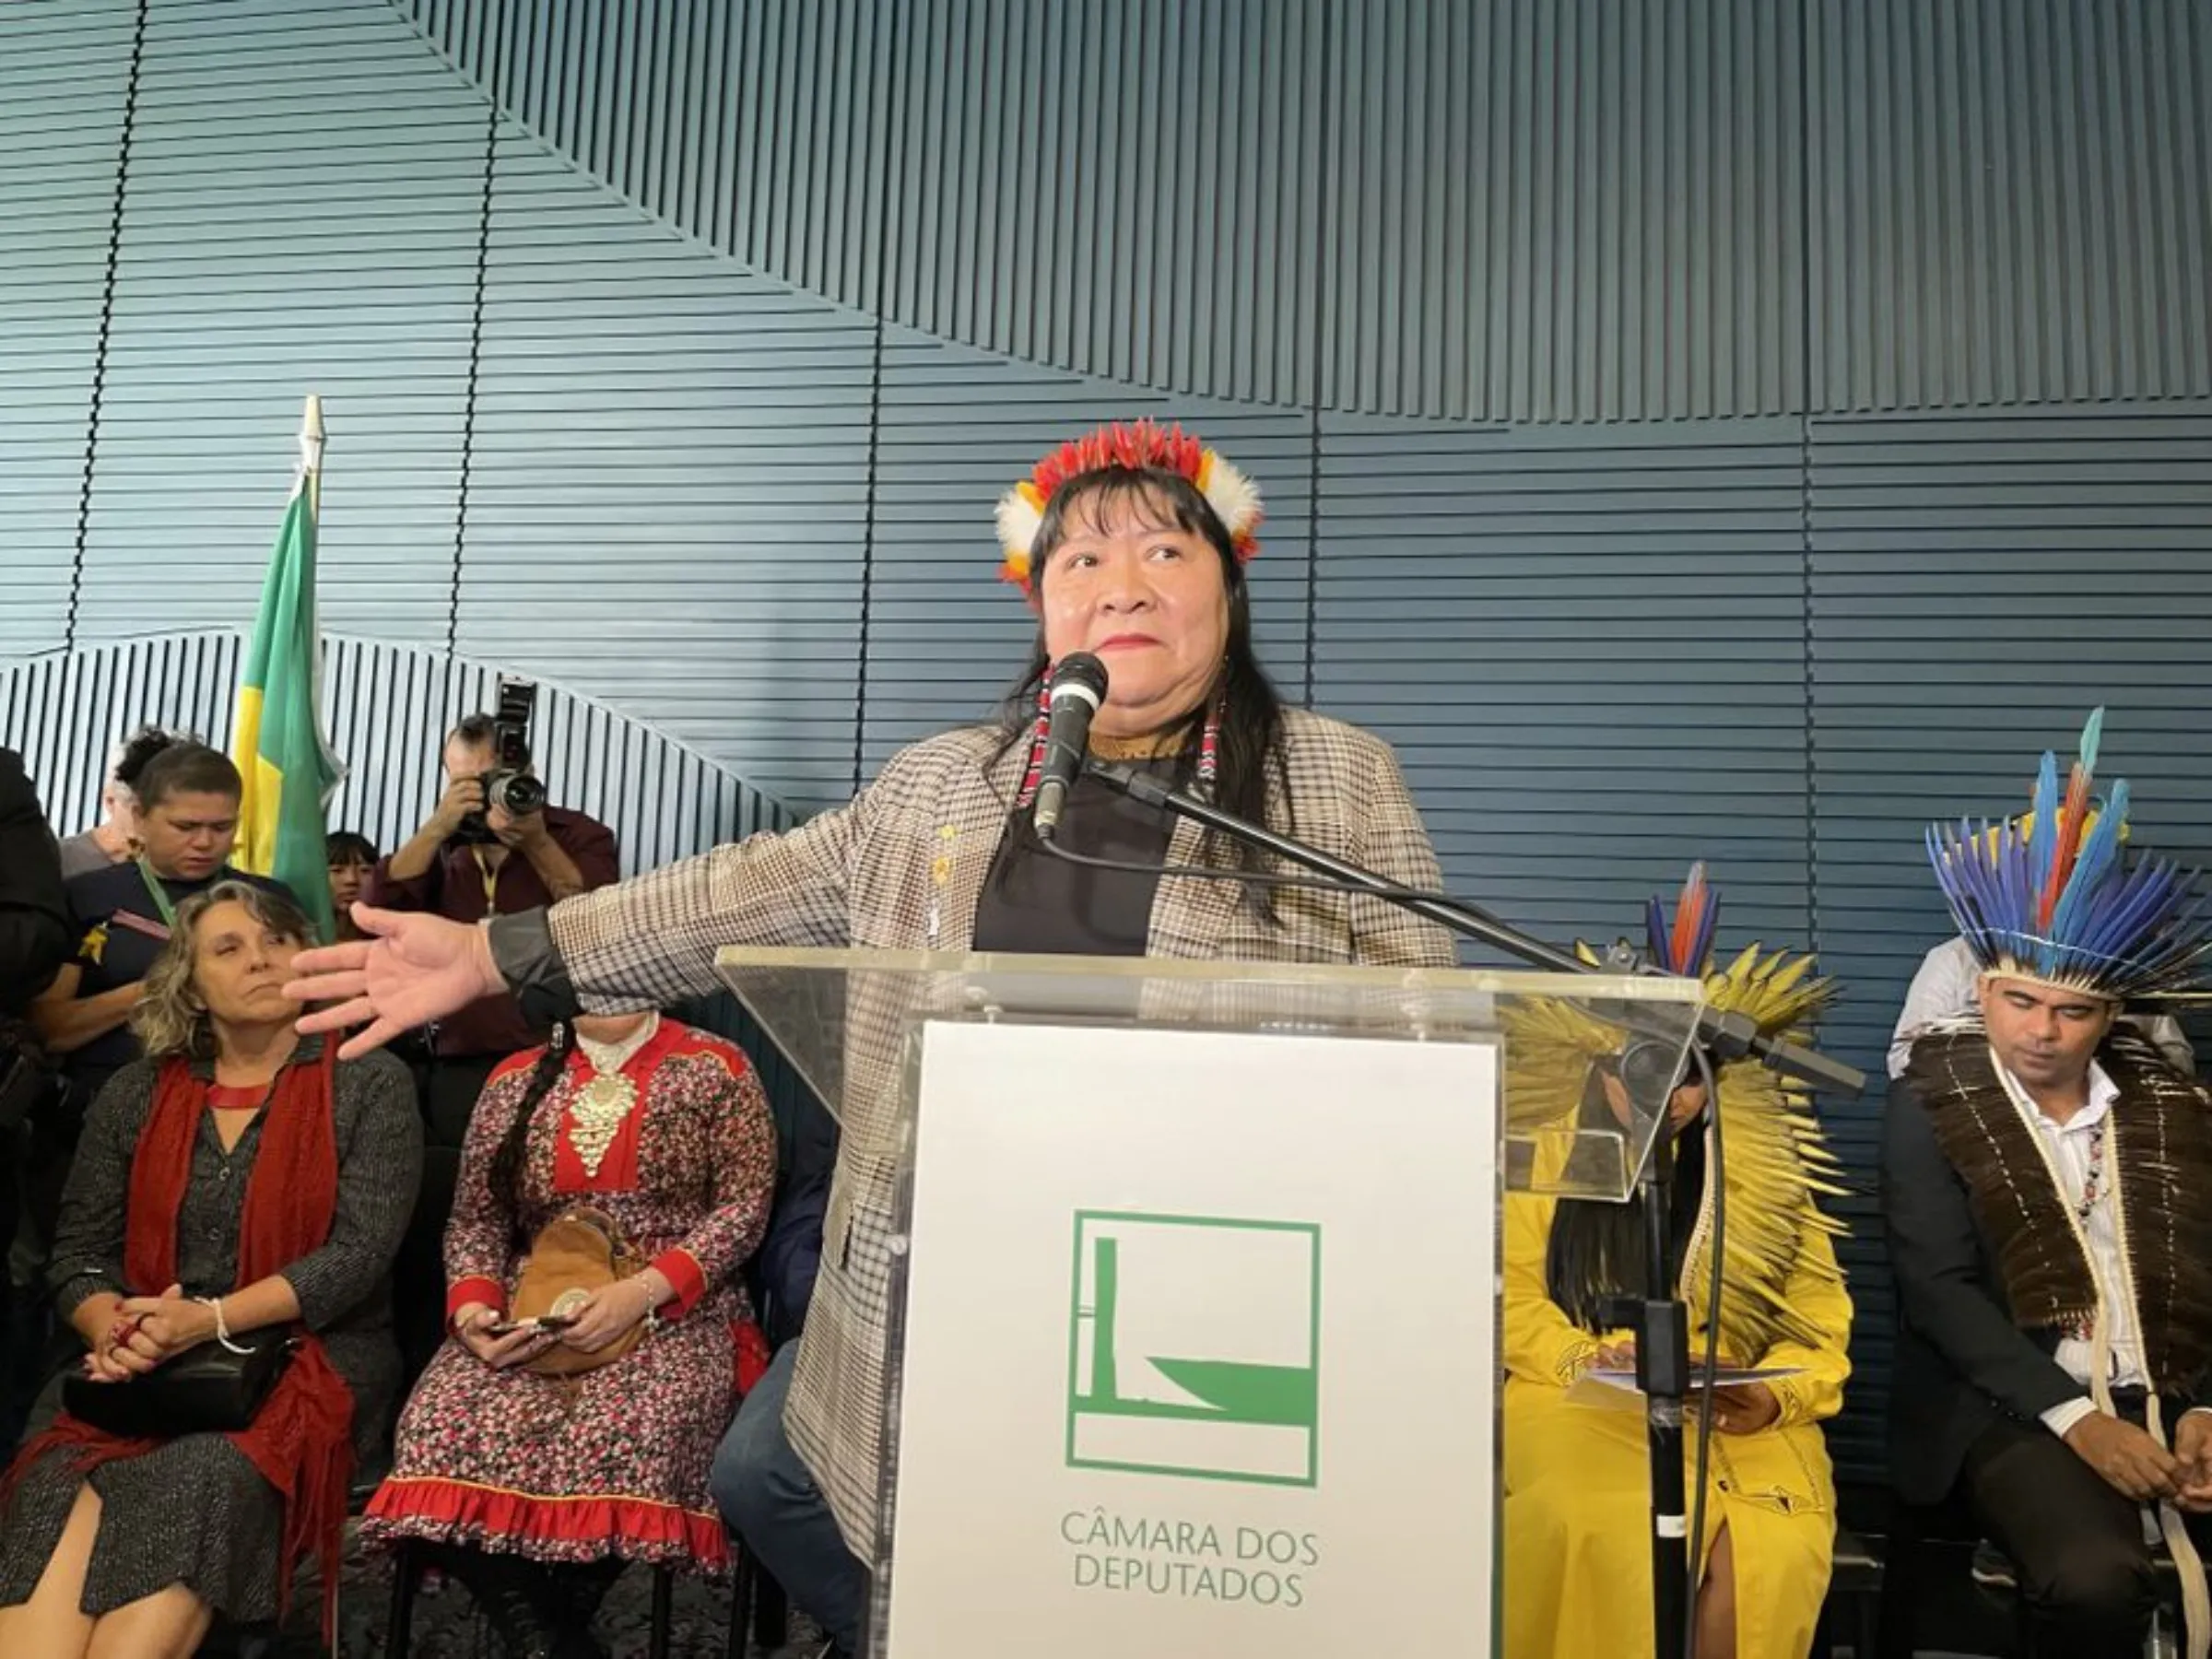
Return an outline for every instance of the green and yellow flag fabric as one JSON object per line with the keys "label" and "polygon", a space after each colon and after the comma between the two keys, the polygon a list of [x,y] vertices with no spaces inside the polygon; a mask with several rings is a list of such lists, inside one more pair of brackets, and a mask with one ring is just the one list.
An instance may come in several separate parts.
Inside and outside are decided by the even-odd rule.
{"label": "green and yellow flag fabric", "polygon": [[344,772],[323,738],[320,716],[320,660],[315,602],[316,527],[322,434],[319,400],[310,397],[299,477],[267,570],[256,622],[242,666],[234,719],[233,757],[244,783],[235,863],[248,871],[271,877],[289,886],[325,941],[332,936],[333,922],[325,850],[327,805]]}

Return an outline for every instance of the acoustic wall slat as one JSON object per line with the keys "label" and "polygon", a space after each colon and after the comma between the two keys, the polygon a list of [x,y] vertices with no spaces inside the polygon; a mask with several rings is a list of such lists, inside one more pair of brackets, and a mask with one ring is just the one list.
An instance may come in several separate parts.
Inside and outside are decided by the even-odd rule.
{"label": "acoustic wall slat", "polygon": [[692,745],[796,806],[818,808],[851,793],[874,326],[853,313],[741,271],[665,229],[510,127],[499,140],[455,637],[462,653],[539,668]]}
{"label": "acoustic wall slat", "polygon": [[[0,744],[21,748],[50,819],[67,834],[96,821],[105,755],[112,739],[147,721],[193,731],[226,746],[241,638],[218,632],[131,641],[0,667]],[[606,707],[548,686],[541,687],[534,737],[558,801],[589,812],[615,830],[626,873],[660,866],[759,831],[790,829],[796,816],[724,768]],[[413,833],[436,801],[439,738],[458,712],[489,705],[498,672],[491,666],[367,641],[325,640],[324,708],[329,736],[350,769],[330,807],[331,827],[359,830],[386,852]],[[803,1113],[821,1108],[764,1035],[725,994],[685,1006],[679,1015],[739,1041],[759,1068],[785,1145]]]}
{"label": "acoustic wall slat", "polygon": [[438,51],[498,100],[501,108],[642,209],[749,265],[850,305],[872,304],[880,286],[883,211],[892,145],[891,53],[901,7],[854,0],[394,0]]}
{"label": "acoustic wall slat", "polygon": [[[589,6],[575,0],[394,0],[451,61],[533,130],[645,208],[761,270],[942,338],[1051,366],[1189,395],[1480,419],[1571,419],[1777,412],[1802,406],[1801,34],[1796,8],[1735,0],[1638,11],[1632,29],[1600,0],[1424,0],[1336,7],[1319,0],[1211,0],[1179,6],[1024,0],[915,0],[902,6],[650,0]],[[639,141],[640,111],[695,137],[694,155]]]}
{"label": "acoustic wall slat", "polygon": [[870,777],[892,749],[935,731],[989,716],[1028,665],[1037,626],[1017,590],[996,579],[1000,556],[993,516],[997,500],[1050,449],[1110,419],[1182,419],[1258,482],[1266,508],[1260,553],[1249,568],[1254,638],[1263,661],[1289,701],[1304,700],[1311,445],[1307,419],[1275,412],[1167,399],[1021,365],[892,328],[885,344],[868,620],[861,773]]}
{"label": "acoustic wall slat", "polygon": [[1915,0],[1811,0],[1811,344],[1816,408],[1865,410],[2212,395],[2212,16],[2199,0],[2136,0],[2109,6],[2075,0],[1973,0],[1931,6]]}
{"label": "acoustic wall slat", "polygon": [[[224,632],[165,636],[50,655],[0,670],[0,744],[21,749],[49,817],[64,834],[95,822],[107,757],[121,736],[147,723],[189,732],[227,748],[241,648],[240,635]],[[798,820],[787,806],[694,750],[561,685],[542,684],[533,734],[537,759],[558,802],[587,812],[617,830],[626,871],[656,867],[761,830],[788,828]],[[438,762],[442,735],[462,713],[492,708],[499,667],[374,641],[325,639],[324,707],[328,738],[348,771],[330,806],[330,826],[360,830],[385,852],[410,837],[431,812],[442,789]]]}
{"label": "acoustic wall slat", "polygon": [[155,724],[227,747],[241,647],[239,635],[219,632],[139,639],[74,653],[53,653],[0,668],[0,744],[20,750],[50,821],[65,835],[88,827],[100,817],[100,799],[112,751],[123,737],[144,724]]}
{"label": "acoustic wall slat", "polygon": [[68,624],[105,277],[136,11],[135,0],[62,0],[46,6],[0,6],[0,661],[60,644]]}
{"label": "acoustic wall slat", "polygon": [[1535,422],[1789,413],[1803,408],[1799,9],[1754,0],[1622,7],[1605,0],[1394,0],[1330,8],[1321,99],[1329,147],[1321,159],[1325,277],[1319,402],[1327,408]]}
{"label": "acoustic wall slat", "polygon": [[[1625,9],[1600,0],[1392,0],[1359,6],[1230,0],[1157,7],[1108,0],[921,0],[895,8],[785,0],[630,0],[619,6],[511,0],[394,0],[457,66],[583,167],[678,226],[761,269],[939,336],[1060,368],[1204,396],[1482,420],[1632,418],[2211,394],[2212,28],[2198,0],[1983,0],[1936,7],[1908,0],[1710,0]],[[662,111],[700,147],[688,159],[634,139],[641,111]]]}
{"label": "acoustic wall slat", "polygon": [[[759,270],[944,337],[1073,370],[1212,396],[1286,403],[1312,396],[1314,376],[1322,0],[1214,0],[1177,7],[1005,0],[917,0],[895,7],[852,0],[625,0],[619,6],[572,0],[394,0],[440,52],[534,131],[643,207]],[[688,155],[635,142],[639,112],[660,112],[697,147]],[[1234,190],[1239,179],[1269,179],[1267,189]]]}
{"label": "acoustic wall slat", "polygon": [[[1292,404],[1314,394],[1322,39],[1319,0],[1212,0],[1186,6],[1035,5],[1024,0],[919,0],[911,9],[891,76],[906,112],[900,155],[912,187],[893,196],[887,239],[886,317],[946,338],[1070,370],[1204,397]],[[1265,159],[1267,189],[1231,189],[1253,152]],[[1053,250],[1063,268],[1037,262],[1041,250]]]}
{"label": "acoustic wall slat", "polygon": [[1804,947],[1810,930],[1806,862],[1805,624],[1798,429],[1794,422],[1732,422],[1719,427],[1477,430],[1349,417],[1324,418],[1321,435],[1313,695],[1318,707],[1383,733],[1396,744],[1454,888],[1547,938],[1634,935],[1646,897],[1676,888],[1692,860],[1708,859],[1725,896],[1722,940]]}
{"label": "acoustic wall slat", "polygon": [[[480,100],[445,73],[400,18],[362,0],[152,0],[142,65],[95,472],[78,637],[105,640],[187,626],[242,626],[251,617],[288,488],[303,396],[322,394],[328,426],[321,570],[322,617],[335,627],[399,637],[436,637],[447,612],[488,121]],[[147,582],[155,567],[190,569],[188,582]]]}

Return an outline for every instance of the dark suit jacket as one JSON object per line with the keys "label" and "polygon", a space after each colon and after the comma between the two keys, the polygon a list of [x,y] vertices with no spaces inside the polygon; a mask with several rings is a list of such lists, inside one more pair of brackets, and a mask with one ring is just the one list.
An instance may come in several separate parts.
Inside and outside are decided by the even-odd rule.
{"label": "dark suit jacket", "polygon": [[1909,1503],[1936,1503],[1955,1485],[1968,1445],[2003,1416],[2038,1428],[2041,1413],[2087,1393],[2053,1359],[2058,1331],[2025,1331],[2015,1322],[1989,1241],[1973,1218],[1966,1185],[1940,1149],[1924,1106],[1910,1084],[1900,1078],[1889,1087],[1882,1148],[1882,1209],[1899,1302],[1900,1327],[1891,1397],[1890,1453],[1894,1485]]}
{"label": "dark suit jacket", "polygon": [[43,990],[75,948],[63,893],[57,845],[18,752],[0,747],[0,1018],[18,1015]]}

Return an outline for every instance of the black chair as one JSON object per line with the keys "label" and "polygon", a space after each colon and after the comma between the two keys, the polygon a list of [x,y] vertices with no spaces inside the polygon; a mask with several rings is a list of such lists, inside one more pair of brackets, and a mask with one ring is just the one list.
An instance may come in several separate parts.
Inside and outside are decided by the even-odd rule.
{"label": "black chair", "polygon": [[[1914,1659],[1919,1606],[1929,1583],[1929,1564],[1943,1556],[1969,1558],[1975,1584],[2006,1605],[2013,1623],[2015,1652],[2022,1659],[2064,1659],[2041,1653],[2026,1600],[2018,1593],[2016,1567],[2001,1551],[1987,1544],[1962,1500],[1956,1497],[1936,1506],[1896,1505],[1879,1600],[1881,1608],[1875,1653],[1882,1659]],[[2182,1614],[2179,1571],[2162,1542],[2152,1548],[2152,1559],[2159,1579],[2161,1602],[2177,1626]]]}
{"label": "black chair", "polygon": [[[1875,1652],[1881,1659],[1912,1659],[1916,1647],[1919,1612],[1932,1582],[1930,1568],[1943,1559],[1964,1563],[1980,1539],[1980,1528],[1961,1496],[1956,1493],[1938,1505],[1893,1504],[1882,1585]],[[2018,1653],[2032,1655],[2033,1646],[2025,1607],[2008,1576],[2002,1580],[1977,1579],[2010,1605]]]}
{"label": "black chair", "polygon": [[[733,1578],[732,1606],[726,1649],[731,1659],[746,1659],[748,1631],[764,1652],[782,1646],[788,1636],[788,1603],[779,1583],[741,1551]],[[406,1659],[410,1653],[415,1594],[426,1564],[417,1546],[405,1542],[395,1550],[387,1635],[387,1651],[393,1659]],[[653,1595],[648,1650],[651,1659],[670,1659],[674,1622],[674,1568],[662,1565],[653,1568]]]}
{"label": "black chair", "polygon": [[281,1632],[273,1622],[233,1626],[218,1619],[210,1630],[196,1651],[195,1659],[273,1659],[281,1649]]}
{"label": "black chair", "polygon": [[[395,1548],[386,1647],[393,1659],[406,1659],[411,1651],[414,1599],[426,1563],[418,1546],[405,1541]],[[653,1597],[648,1650],[651,1659],[669,1659],[673,1636],[674,1569],[665,1564],[653,1567]]]}
{"label": "black chair", "polygon": [[783,1646],[788,1637],[788,1602],[781,1584],[748,1555],[741,1552],[733,1583],[732,1608],[728,1630],[727,1659],[747,1659],[748,1633],[764,1653]]}
{"label": "black chair", "polygon": [[[284,1650],[284,1631],[276,1620],[236,1625],[218,1618],[197,1651],[196,1659],[273,1659]],[[359,1517],[382,1481],[388,1467],[389,1456],[380,1455],[355,1467],[348,1488],[348,1515]]]}
{"label": "black chair", "polygon": [[1842,1630],[1850,1631],[1849,1647],[1855,1659],[1872,1659],[1877,1649],[1881,1599],[1885,1574],[1884,1555],[1860,1535],[1839,1526],[1834,1544],[1830,1588],[1824,1602],[1812,1652],[1832,1657],[1843,1650]]}

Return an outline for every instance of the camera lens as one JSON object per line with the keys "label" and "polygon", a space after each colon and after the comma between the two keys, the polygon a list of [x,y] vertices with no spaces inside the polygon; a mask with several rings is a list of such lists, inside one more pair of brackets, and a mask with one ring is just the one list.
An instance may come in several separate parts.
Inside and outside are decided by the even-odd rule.
{"label": "camera lens", "polygon": [[542,782],[534,777],[519,772],[495,773],[487,784],[487,804],[501,809],[511,817],[525,817],[539,810],[547,801],[547,791]]}

